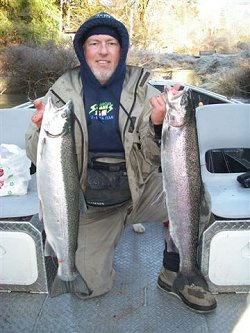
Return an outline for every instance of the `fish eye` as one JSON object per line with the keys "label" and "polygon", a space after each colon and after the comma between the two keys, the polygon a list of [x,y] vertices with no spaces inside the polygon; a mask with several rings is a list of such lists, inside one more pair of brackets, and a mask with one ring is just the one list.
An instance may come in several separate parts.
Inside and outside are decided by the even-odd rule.
{"label": "fish eye", "polygon": [[67,113],[64,111],[61,115],[62,118],[66,118],[67,117]]}

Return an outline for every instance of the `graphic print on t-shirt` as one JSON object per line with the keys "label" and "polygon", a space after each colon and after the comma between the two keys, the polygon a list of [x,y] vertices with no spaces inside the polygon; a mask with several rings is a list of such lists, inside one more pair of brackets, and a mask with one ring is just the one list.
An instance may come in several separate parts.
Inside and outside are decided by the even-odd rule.
{"label": "graphic print on t-shirt", "polygon": [[90,107],[89,116],[91,120],[100,120],[100,119],[105,121],[108,120],[112,120],[114,119],[113,110],[113,104],[110,102],[103,102],[98,104],[96,103],[94,104]]}

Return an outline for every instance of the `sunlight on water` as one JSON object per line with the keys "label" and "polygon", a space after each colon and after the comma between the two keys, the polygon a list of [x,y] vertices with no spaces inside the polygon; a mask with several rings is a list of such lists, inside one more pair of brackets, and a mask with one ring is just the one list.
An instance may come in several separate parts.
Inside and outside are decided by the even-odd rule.
{"label": "sunlight on water", "polygon": [[28,101],[27,96],[22,94],[0,94],[0,108],[8,108],[13,107],[20,104],[24,103]]}

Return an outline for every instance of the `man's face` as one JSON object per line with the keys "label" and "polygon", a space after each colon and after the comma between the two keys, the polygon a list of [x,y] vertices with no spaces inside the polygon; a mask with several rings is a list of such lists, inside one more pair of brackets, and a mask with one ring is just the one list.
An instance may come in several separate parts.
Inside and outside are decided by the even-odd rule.
{"label": "man's face", "polygon": [[91,70],[99,82],[103,84],[107,82],[114,72],[119,62],[121,51],[121,47],[118,41],[114,37],[107,35],[92,35],[86,40],[83,46],[84,53],[86,61]]}

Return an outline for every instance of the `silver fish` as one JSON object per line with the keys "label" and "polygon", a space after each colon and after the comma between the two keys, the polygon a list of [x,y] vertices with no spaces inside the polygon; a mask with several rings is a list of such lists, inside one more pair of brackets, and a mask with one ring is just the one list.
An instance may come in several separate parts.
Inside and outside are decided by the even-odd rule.
{"label": "silver fish", "polygon": [[72,292],[82,292],[90,294],[91,292],[75,267],[75,255],[77,244],[79,216],[79,198],[80,189],[74,140],[73,131],[73,105],[72,101],[68,101],[63,107],[59,108],[53,105],[50,96],[46,105],[39,136],[37,155],[37,182],[38,194],[40,201],[40,219],[43,219],[44,227],[46,235],[46,241],[52,249],[58,261],[58,271],[51,290],[51,296],[55,296],[63,293]]}
{"label": "silver fish", "polygon": [[162,134],[161,152],[163,181],[164,190],[166,194],[166,201],[170,225],[170,234],[175,246],[177,247],[180,257],[180,266],[178,275],[174,283],[173,288],[175,291],[185,286],[193,283],[202,287],[206,287],[206,283],[197,268],[197,246],[199,234],[199,226],[201,215],[201,208],[203,204],[204,191],[201,177],[197,133],[195,115],[195,110],[192,104],[191,91],[186,88],[175,95],[169,90],[166,95],[167,101],[166,115],[163,123]]}

